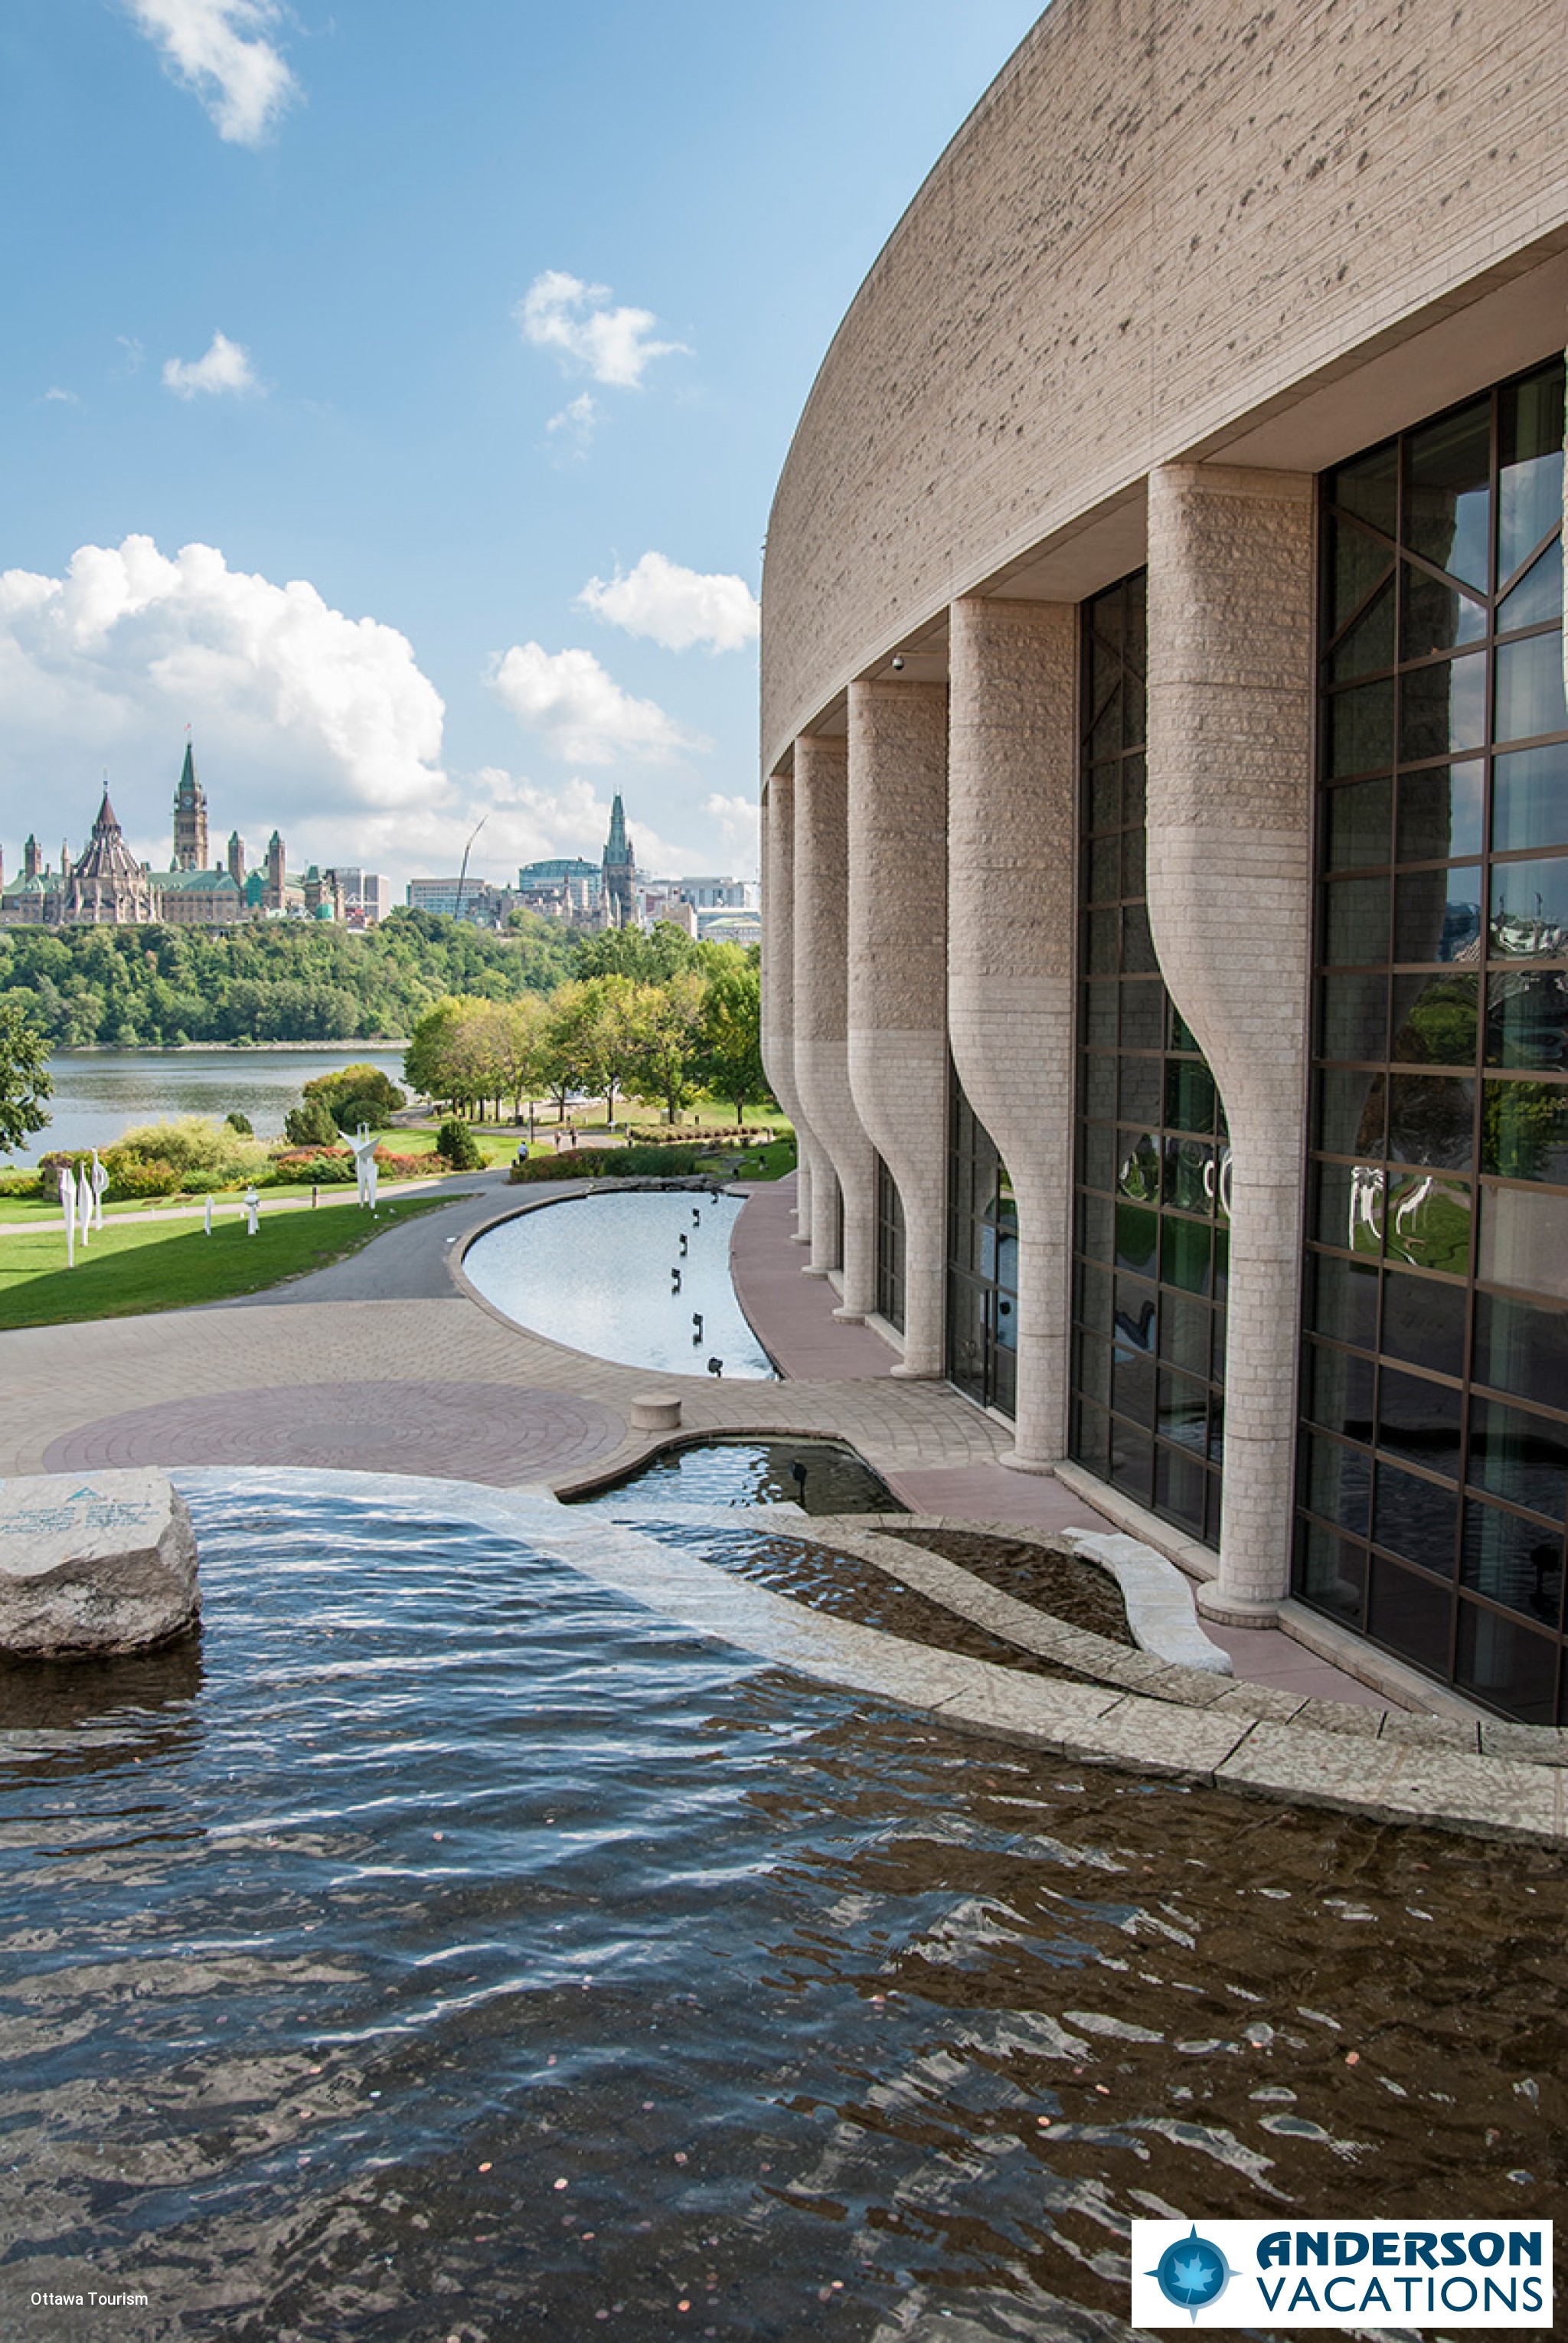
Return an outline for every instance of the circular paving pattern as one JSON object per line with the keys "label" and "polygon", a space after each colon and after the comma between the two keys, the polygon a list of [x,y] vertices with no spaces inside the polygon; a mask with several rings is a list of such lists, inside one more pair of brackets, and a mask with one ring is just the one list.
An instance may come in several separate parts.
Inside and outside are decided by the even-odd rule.
{"label": "circular paving pattern", "polygon": [[471,1479],[503,1487],[563,1473],[614,1450],[625,1431],[621,1418],[597,1402],[564,1393],[499,1384],[367,1381],[249,1389],[164,1403],[106,1417],[58,1437],[45,1453],[43,1470],[53,1472],[151,1464],[311,1467]]}

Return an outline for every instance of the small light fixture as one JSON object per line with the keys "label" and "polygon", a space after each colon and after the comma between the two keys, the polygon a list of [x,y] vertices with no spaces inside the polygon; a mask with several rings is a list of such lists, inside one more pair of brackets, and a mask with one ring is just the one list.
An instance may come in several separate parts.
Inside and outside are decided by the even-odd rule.
{"label": "small light fixture", "polygon": [[891,662],[892,669],[896,672],[902,672],[905,663],[902,654],[893,655]]}

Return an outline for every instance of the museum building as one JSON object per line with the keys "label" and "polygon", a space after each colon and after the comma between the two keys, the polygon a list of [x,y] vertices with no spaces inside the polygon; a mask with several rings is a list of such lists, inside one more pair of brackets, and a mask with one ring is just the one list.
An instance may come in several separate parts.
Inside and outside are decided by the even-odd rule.
{"label": "museum building", "polygon": [[1375,1680],[1385,1655],[1504,1715],[1568,1724],[1563,1564],[1568,1471],[1568,727],[1563,628],[1564,346],[1568,319],[1568,48],[1556,0],[1298,0],[1218,13],[1136,0],[1054,0],[934,167],[860,288],[819,372],[779,483],[766,548],[762,641],[765,1057],[802,1137],[799,1240],[849,1318],[877,1324],[912,1376],[944,1376],[1011,1425],[1011,1463],[1060,1476],[1193,1570],[1216,1619],[1280,1624]]}

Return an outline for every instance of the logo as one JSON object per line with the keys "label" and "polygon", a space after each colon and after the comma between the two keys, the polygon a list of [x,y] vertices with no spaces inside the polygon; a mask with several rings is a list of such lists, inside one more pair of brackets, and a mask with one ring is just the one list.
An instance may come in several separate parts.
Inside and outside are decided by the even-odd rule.
{"label": "logo", "polygon": [[1208,2239],[1200,2237],[1193,2224],[1186,2239],[1179,2239],[1167,2247],[1154,2268],[1144,2274],[1155,2278],[1165,2299],[1178,2308],[1187,2310],[1195,2324],[1198,2308],[1207,2308],[1219,2299],[1231,2274],[1223,2252]]}

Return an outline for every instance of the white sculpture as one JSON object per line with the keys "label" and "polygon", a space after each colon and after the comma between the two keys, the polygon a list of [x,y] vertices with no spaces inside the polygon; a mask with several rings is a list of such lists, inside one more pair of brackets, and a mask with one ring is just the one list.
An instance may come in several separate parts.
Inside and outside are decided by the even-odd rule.
{"label": "white sculpture", "polygon": [[259,1194],[253,1183],[247,1188],[243,1201],[247,1218],[247,1234],[253,1236],[258,1233]]}
{"label": "white sculpture", "polygon": [[91,1180],[94,1201],[94,1226],[100,1231],[103,1226],[103,1197],[109,1183],[109,1176],[95,1148],[92,1153]]}
{"label": "white sculpture", "polygon": [[95,1200],[87,1166],[84,1164],[80,1167],[77,1176],[76,1204],[80,1239],[85,1251],[93,1224]]}
{"label": "white sculpture", "polygon": [[212,1232],[213,1218],[213,1205],[211,1194],[209,1192],[205,1199],[204,1212],[204,1233],[210,1238]]}
{"label": "white sculpture", "polygon": [[355,1137],[349,1143],[356,1161],[358,1202],[374,1212],[376,1208],[378,1177],[375,1156],[377,1141],[361,1122]]}
{"label": "white sculpture", "polygon": [[67,1252],[67,1267],[74,1267],[76,1219],[76,1199],[75,1176],[70,1165],[61,1166],[58,1176],[59,1195],[64,1214]]}

